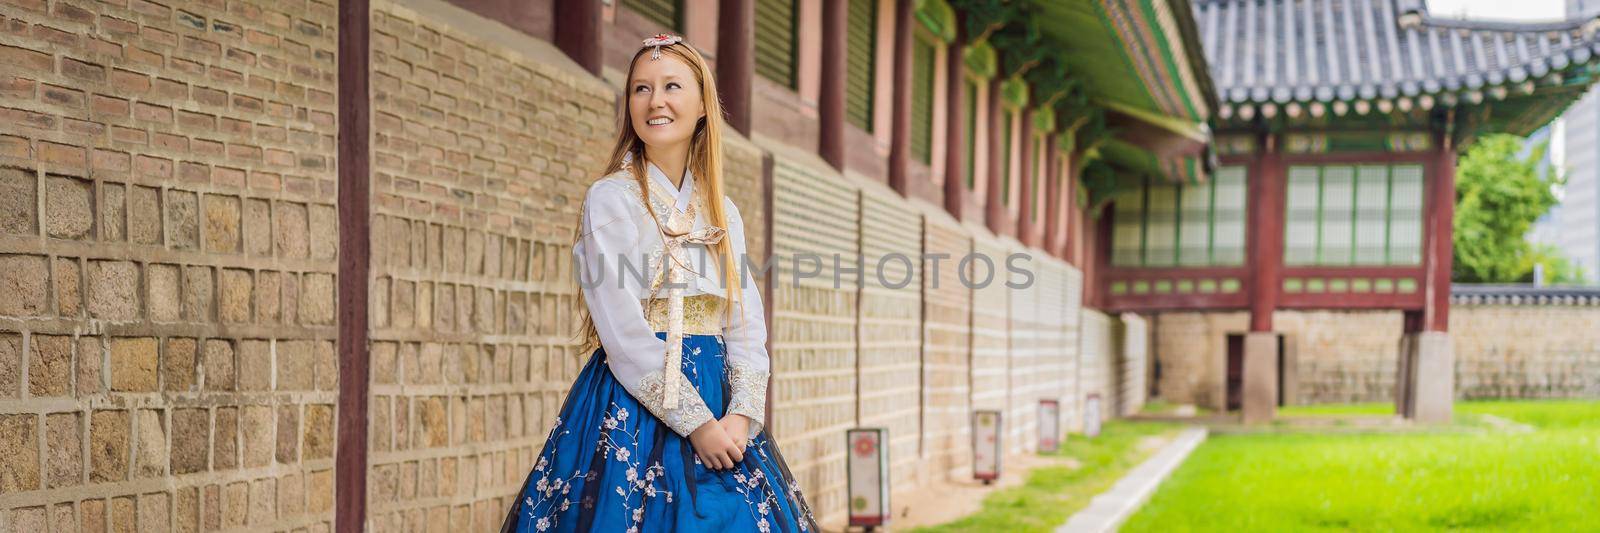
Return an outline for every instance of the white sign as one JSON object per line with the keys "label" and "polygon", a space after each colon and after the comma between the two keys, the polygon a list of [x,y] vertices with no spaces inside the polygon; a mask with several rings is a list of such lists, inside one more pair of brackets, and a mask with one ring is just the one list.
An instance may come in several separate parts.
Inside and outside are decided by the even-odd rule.
{"label": "white sign", "polygon": [[1059,401],[1055,399],[1041,399],[1039,407],[1039,452],[1046,453],[1059,451],[1061,433],[1060,426],[1060,412]]}
{"label": "white sign", "polygon": [[1101,430],[1101,402],[1098,394],[1090,394],[1087,398],[1084,405],[1084,427],[1083,429],[1085,436],[1092,437],[1098,436]]}
{"label": "white sign", "polygon": [[999,478],[1001,470],[1001,458],[1003,454],[1002,441],[1002,420],[1000,410],[980,410],[974,412],[973,425],[974,477],[987,483]]}
{"label": "white sign", "polygon": [[848,430],[846,435],[848,448],[847,462],[849,509],[849,526],[886,526],[890,513],[887,438],[887,430],[880,428],[859,428]]}

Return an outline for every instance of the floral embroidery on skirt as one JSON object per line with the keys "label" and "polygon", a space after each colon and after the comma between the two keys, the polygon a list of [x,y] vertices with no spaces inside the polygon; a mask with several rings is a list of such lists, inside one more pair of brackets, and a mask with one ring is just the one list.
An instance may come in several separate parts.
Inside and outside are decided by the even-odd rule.
{"label": "floral embroidery on skirt", "polygon": [[[502,532],[593,531],[704,531],[722,533],[750,531],[796,533],[818,530],[814,519],[773,440],[764,431],[747,445],[743,459],[733,470],[713,471],[701,465],[689,441],[672,431],[629,394],[607,369],[604,349],[598,350],[579,374],[522,489],[506,518]],[[721,336],[685,334],[682,370],[716,418],[722,417],[733,399]]]}

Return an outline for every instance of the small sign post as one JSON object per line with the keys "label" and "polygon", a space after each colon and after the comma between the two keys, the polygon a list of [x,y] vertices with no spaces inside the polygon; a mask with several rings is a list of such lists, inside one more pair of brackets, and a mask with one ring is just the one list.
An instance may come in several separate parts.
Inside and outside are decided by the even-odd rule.
{"label": "small sign post", "polygon": [[887,430],[883,428],[858,428],[847,430],[846,437],[848,449],[847,462],[849,509],[848,526],[860,526],[869,531],[887,525],[890,515],[889,466],[887,444]]}
{"label": "small sign post", "polygon": [[1038,448],[1040,453],[1053,453],[1059,450],[1061,433],[1060,426],[1060,404],[1058,399],[1041,399],[1039,407],[1039,441]]}
{"label": "small sign post", "polygon": [[999,478],[1001,471],[1001,459],[1003,455],[1002,438],[1002,419],[1001,412],[997,410],[976,410],[973,416],[973,443],[974,477],[987,485]]}
{"label": "small sign post", "polygon": [[1098,436],[1101,430],[1101,402],[1099,394],[1089,394],[1084,405],[1084,414],[1083,431],[1086,437],[1094,437]]}

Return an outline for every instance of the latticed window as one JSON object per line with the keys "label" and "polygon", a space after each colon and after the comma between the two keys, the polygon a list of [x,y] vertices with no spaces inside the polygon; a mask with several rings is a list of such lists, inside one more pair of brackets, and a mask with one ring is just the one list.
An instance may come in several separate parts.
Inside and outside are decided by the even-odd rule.
{"label": "latticed window", "polygon": [[934,82],[936,63],[936,51],[933,43],[921,34],[917,34],[913,40],[912,61],[913,74],[912,79],[911,132],[910,147],[912,158],[925,164],[931,164],[934,94]]}
{"label": "latticed window", "polygon": [[1115,211],[1112,232],[1112,265],[1139,267],[1204,266],[1236,266],[1244,263],[1246,230],[1246,175],[1244,167],[1233,166],[1220,168],[1209,182],[1197,185],[1150,184],[1121,193],[1114,198]]}
{"label": "latticed window", "polygon": [[874,89],[877,11],[875,0],[850,0],[848,4],[847,23],[847,66],[845,112],[848,122],[868,132],[873,130]]}
{"label": "latticed window", "polygon": [[1285,265],[1417,265],[1421,263],[1422,219],[1424,179],[1423,168],[1418,164],[1358,165],[1291,166],[1288,174],[1285,211]]}
{"label": "latticed window", "polygon": [[675,31],[681,31],[681,0],[622,0],[622,5],[642,15],[651,21]]}
{"label": "latticed window", "polygon": [[795,3],[789,0],[757,0],[755,8],[755,69],[756,73],[786,87],[796,88],[796,51],[795,42],[796,30]]}

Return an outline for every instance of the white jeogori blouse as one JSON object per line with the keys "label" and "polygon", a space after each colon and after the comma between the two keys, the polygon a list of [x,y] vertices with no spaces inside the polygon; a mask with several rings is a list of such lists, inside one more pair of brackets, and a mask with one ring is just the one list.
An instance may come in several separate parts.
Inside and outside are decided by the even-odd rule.
{"label": "white jeogori blouse", "polygon": [[[599,180],[588,189],[580,222],[580,236],[572,249],[580,286],[613,375],[631,395],[678,434],[686,437],[713,416],[682,371],[666,372],[667,342],[657,338],[645,311],[649,298],[667,298],[668,288],[652,282],[661,276],[667,241],[675,238],[662,232],[673,215],[694,216],[691,235],[714,234],[695,195],[693,176],[686,170],[681,188],[676,188],[658,167],[648,164],[649,201],[658,218],[652,220],[638,183],[626,168]],[[763,305],[750,268],[741,268],[740,303],[722,328],[731,399],[727,413],[748,416],[752,440],[760,431],[764,417],[767,381],[770,370]],[[721,273],[711,247],[677,238],[685,261],[677,274],[682,297],[700,295],[725,296]],[[742,218],[732,200],[724,198],[724,210],[728,225],[724,238],[730,239],[736,267],[745,264],[746,246]],[[667,379],[678,381],[677,406],[668,408],[663,402]]]}

